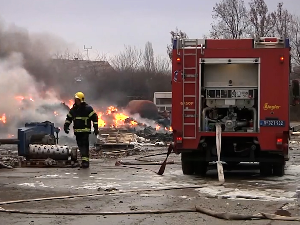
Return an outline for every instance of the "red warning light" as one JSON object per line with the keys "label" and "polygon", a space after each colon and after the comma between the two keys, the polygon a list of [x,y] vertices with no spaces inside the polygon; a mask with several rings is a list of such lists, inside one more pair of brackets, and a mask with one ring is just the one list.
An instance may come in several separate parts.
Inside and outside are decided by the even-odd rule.
{"label": "red warning light", "polygon": [[284,57],[282,55],[280,58],[280,62],[284,63],[282,62],[284,62]]}
{"label": "red warning light", "polygon": [[178,57],[176,60],[178,63],[182,60]]}

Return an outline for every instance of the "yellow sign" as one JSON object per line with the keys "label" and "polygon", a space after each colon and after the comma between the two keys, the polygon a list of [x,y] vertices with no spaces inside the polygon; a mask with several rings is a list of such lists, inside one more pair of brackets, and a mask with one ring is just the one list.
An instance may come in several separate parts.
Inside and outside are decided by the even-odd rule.
{"label": "yellow sign", "polygon": [[268,103],[264,103],[263,109],[266,110],[276,110],[280,109],[281,106],[275,105],[269,105]]}
{"label": "yellow sign", "polygon": [[[186,106],[189,105],[190,105],[190,106],[194,104],[194,102],[184,102],[184,106],[185,104]],[[180,102],[180,105],[183,105],[183,102]]]}

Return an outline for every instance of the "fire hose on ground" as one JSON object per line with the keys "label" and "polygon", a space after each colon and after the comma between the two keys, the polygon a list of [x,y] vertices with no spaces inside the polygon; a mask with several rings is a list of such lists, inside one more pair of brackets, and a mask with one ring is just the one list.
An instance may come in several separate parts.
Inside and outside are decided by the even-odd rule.
{"label": "fire hose on ground", "polygon": [[[182,213],[187,213],[185,212],[194,213],[200,213],[217,218],[227,220],[269,220],[292,221],[300,221],[300,217],[294,217],[282,216],[274,214],[265,213],[249,214],[240,214],[228,212],[218,212],[198,206],[193,207],[195,208],[180,209],[160,210],[134,210],[130,211],[110,212],[49,212],[25,210],[10,210],[0,207],[0,213],[28,214],[41,215],[84,215],[88,216],[97,215],[103,215],[107,216],[112,215],[126,215],[149,214],[159,214]],[[0,202],[0,205],[16,204],[17,203],[48,201],[87,197],[94,196],[102,196],[116,194],[124,194],[136,192],[164,191],[168,190],[183,189],[190,189],[201,188],[209,186],[205,184],[203,185],[192,186],[186,187],[171,187],[167,188],[145,189],[121,191],[116,191],[103,193],[76,195],[30,199],[18,200],[12,201]],[[173,145],[170,145],[167,153],[162,153],[144,156],[137,158],[138,161],[145,161],[149,164],[153,165],[154,161],[145,160],[145,158],[152,156],[163,155],[167,154],[167,156],[163,163],[157,161],[155,165],[162,164],[161,169],[157,172],[144,168],[124,166],[128,168],[141,169],[148,170],[154,172],[159,175],[162,175],[164,172],[166,164],[174,164],[174,160],[169,162],[167,160],[173,149]],[[221,131],[219,126],[216,126],[216,142],[218,158],[218,170],[219,180],[223,185],[224,181],[224,176],[223,172],[222,163],[220,166],[221,142]],[[123,164],[118,160],[115,165],[121,166]],[[143,164],[138,165],[147,165],[147,163]],[[220,183],[216,185],[217,187]]]}
{"label": "fire hose on ground", "polygon": [[[195,208],[180,209],[158,210],[140,210],[112,212],[113,211],[105,212],[58,212],[22,210],[7,210],[0,206],[0,213],[22,214],[41,215],[56,215],[54,216],[63,215],[74,215],[72,216],[81,215],[89,216],[98,215],[108,216],[111,215],[127,215],[150,214],[163,214],[186,213],[186,212],[193,213],[201,213],[213,217],[225,220],[268,220],[291,221],[300,221],[300,217],[294,217],[282,216],[274,214],[267,213],[247,214],[242,214],[227,212],[218,212],[198,206],[193,207]],[[22,200],[9,201],[5,202],[0,202],[0,205],[4,205],[29,202],[34,202],[50,200],[59,200],[75,198],[84,197],[96,196],[113,195],[110,191],[109,193],[103,193],[79,195],[75,195],[55,197],[42,198]],[[205,185],[200,186],[182,187],[167,188],[149,189],[132,190],[124,191],[116,191],[112,193],[116,194],[123,194],[135,192],[156,191],[179,189],[195,188],[204,187]]]}

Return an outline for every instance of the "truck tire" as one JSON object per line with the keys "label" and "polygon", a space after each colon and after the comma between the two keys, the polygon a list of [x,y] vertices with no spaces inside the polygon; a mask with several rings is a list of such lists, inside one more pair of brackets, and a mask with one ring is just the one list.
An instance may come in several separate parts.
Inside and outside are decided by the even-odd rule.
{"label": "truck tire", "polygon": [[273,175],[276,176],[280,176],[278,177],[284,176],[285,172],[285,163],[274,163],[273,166]]}
{"label": "truck tire", "polygon": [[196,175],[201,176],[205,176],[207,172],[208,164],[208,163],[204,161],[200,161],[198,162],[194,162],[194,170]]}
{"label": "truck tire", "polygon": [[192,162],[190,158],[192,155],[192,153],[181,153],[181,159],[182,167],[182,171],[184,175],[192,175],[194,174],[194,170],[193,161]]}
{"label": "truck tire", "polygon": [[194,173],[194,168],[192,162],[186,160],[182,160],[182,171],[184,175],[193,175]]}
{"label": "truck tire", "polygon": [[259,165],[260,167],[260,175],[263,176],[271,176],[273,171],[273,167],[271,163],[262,162],[261,161]]}

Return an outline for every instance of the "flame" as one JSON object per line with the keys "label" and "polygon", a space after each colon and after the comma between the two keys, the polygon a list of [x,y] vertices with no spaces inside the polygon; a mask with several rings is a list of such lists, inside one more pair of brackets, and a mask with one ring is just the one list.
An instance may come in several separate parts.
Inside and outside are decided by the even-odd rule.
{"label": "flame", "polygon": [[35,100],[31,97],[19,96],[15,96],[15,100],[16,99],[20,101],[27,99],[31,101],[33,101]]}
{"label": "flame", "polygon": [[118,109],[117,108],[113,106],[109,106],[106,111],[106,115],[109,115],[113,113],[118,111]]}
{"label": "flame", "polygon": [[24,100],[26,98],[22,96],[17,96],[14,98],[20,101]]}
{"label": "flame", "polygon": [[171,127],[170,126],[169,131],[173,132],[173,128]]}
{"label": "flame", "polygon": [[0,116],[0,121],[5,124],[7,120],[6,119],[6,114],[2,114],[1,118]]}
{"label": "flame", "polygon": [[68,103],[69,104],[65,104],[70,108],[72,108],[73,104],[74,106],[74,101],[70,99]]}
{"label": "flame", "polygon": [[105,127],[106,123],[105,122],[102,118],[102,114],[103,115],[101,112],[97,114],[98,116],[98,127]]}
{"label": "flame", "polygon": [[[98,126],[101,127],[111,127],[130,126],[137,126],[139,123],[130,118],[130,116],[123,112],[118,110],[118,108],[114,106],[110,106],[106,108],[106,110],[95,110],[98,116]],[[15,96],[15,99],[21,102],[22,101],[26,99],[31,101],[34,102],[34,100],[32,97],[20,96],[22,95],[18,96]],[[72,108],[74,104],[74,100],[70,99],[63,104],[67,105],[70,108]],[[5,123],[7,122],[6,115],[4,114],[3,113],[2,118],[0,114],[0,122]],[[57,111],[53,111],[54,116],[62,116]],[[157,126],[156,129],[159,130],[161,126]],[[144,126],[144,123],[140,125]]]}
{"label": "flame", "polygon": [[158,125],[156,125],[156,130],[159,130],[160,128],[160,126]]}
{"label": "flame", "polygon": [[139,124],[135,121],[130,121],[130,125],[133,126],[135,126]]}

